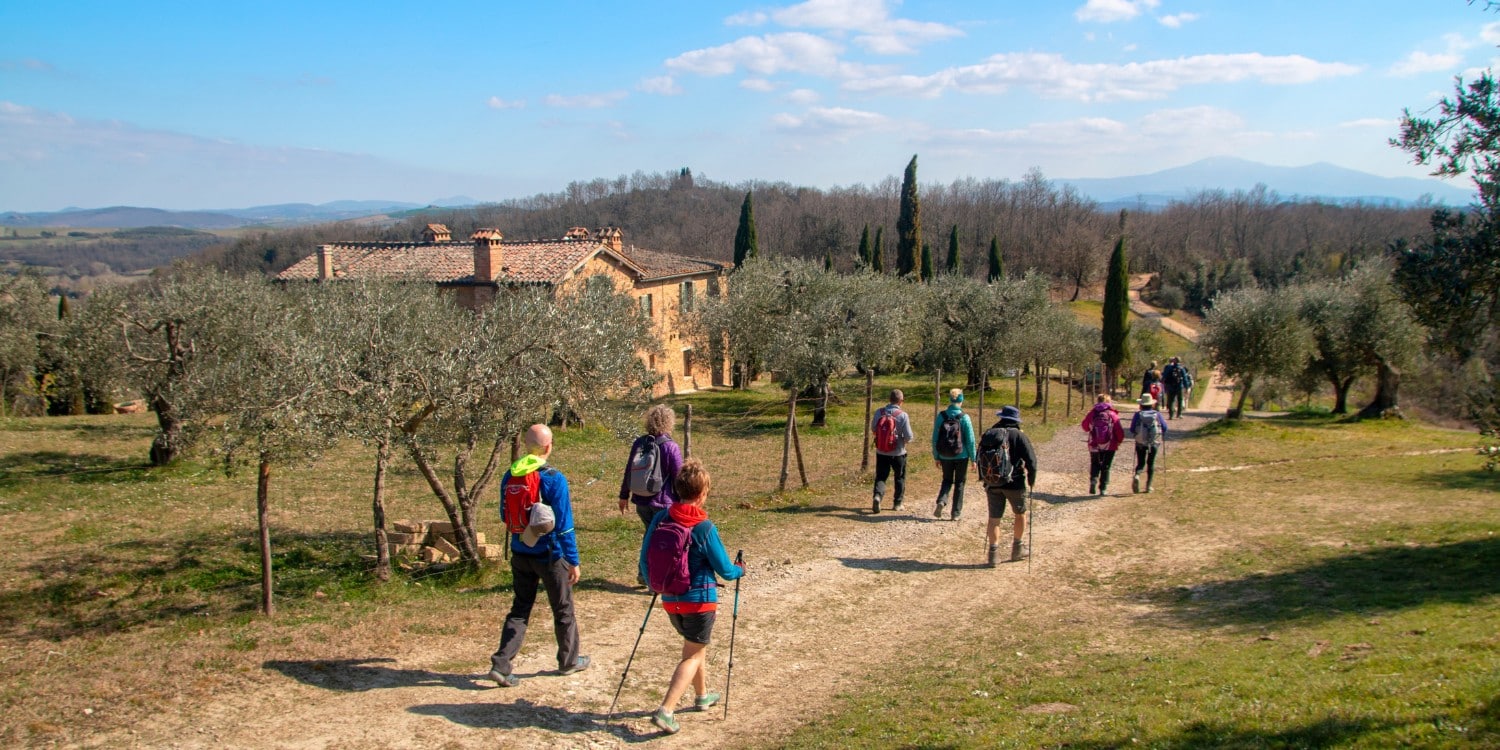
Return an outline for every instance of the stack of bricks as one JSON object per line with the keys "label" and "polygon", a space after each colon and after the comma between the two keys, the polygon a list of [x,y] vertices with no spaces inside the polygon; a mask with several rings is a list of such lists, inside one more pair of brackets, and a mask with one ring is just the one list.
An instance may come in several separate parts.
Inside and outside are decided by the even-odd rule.
{"label": "stack of bricks", "polygon": [[[392,523],[393,530],[386,532],[389,554],[392,558],[413,557],[427,563],[444,563],[458,561],[461,557],[452,523],[447,521],[420,521],[400,520]],[[501,559],[504,548],[502,544],[487,544],[484,532],[475,532],[475,542],[481,559]]]}

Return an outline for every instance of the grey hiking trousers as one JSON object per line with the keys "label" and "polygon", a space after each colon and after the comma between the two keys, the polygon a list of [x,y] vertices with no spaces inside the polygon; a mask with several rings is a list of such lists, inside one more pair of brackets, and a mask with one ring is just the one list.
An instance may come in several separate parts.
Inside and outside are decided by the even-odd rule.
{"label": "grey hiking trousers", "polygon": [[552,560],[512,552],[511,563],[513,574],[514,601],[504,625],[499,647],[492,657],[492,668],[504,675],[513,675],[513,661],[522,647],[540,583],[545,589],[553,614],[555,636],[558,644],[557,657],[559,670],[575,665],[580,653],[579,634],[574,611],[572,587],[568,580],[570,567],[564,559]]}

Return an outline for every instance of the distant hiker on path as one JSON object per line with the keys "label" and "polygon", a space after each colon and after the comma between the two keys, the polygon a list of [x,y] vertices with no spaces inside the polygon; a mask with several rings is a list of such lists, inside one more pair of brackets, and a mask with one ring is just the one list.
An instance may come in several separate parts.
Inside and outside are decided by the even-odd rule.
{"label": "distant hiker on path", "polygon": [[1111,467],[1117,451],[1125,436],[1121,419],[1108,394],[1099,394],[1096,398],[1096,404],[1084,417],[1080,426],[1088,436],[1087,444],[1090,456],[1089,494],[1104,495],[1109,482]]}
{"label": "distant hiker on path", "polygon": [[1165,397],[1165,402],[1168,418],[1178,418],[1182,416],[1184,394],[1190,386],[1191,379],[1181,362],[1179,357],[1173,356],[1162,371],[1162,380]]}
{"label": "distant hiker on path", "polygon": [[694,707],[701,712],[717,703],[720,694],[706,691],[706,651],[716,619],[718,578],[734,580],[744,575],[744,569],[732,562],[704,508],[711,482],[711,476],[698,460],[690,458],[684,462],[678,475],[679,501],[653,518],[644,538],[639,558],[639,572],[661,596],[664,609],[674,628],[684,639],[681,659],[674,672],[662,702],[652,717],[652,723],[670,735],[681,728],[673,716],[676,706],[690,684],[694,693]]}
{"label": "distant hiker on path", "polygon": [[1155,401],[1150,394],[1142,394],[1139,400],[1140,410],[1133,416],[1129,430],[1135,441],[1136,462],[1132,482],[1132,492],[1141,492],[1140,475],[1143,467],[1147,473],[1145,492],[1153,492],[1154,466],[1158,449],[1165,441],[1167,432],[1166,422],[1161,413],[1154,409]]}
{"label": "distant hiker on path", "polygon": [[1150,394],[1154,401],[1160,401],[1161,397],[1161,389],[1162,375],[1158,368],[1158,362],[1152,360],[1147,370],[1143,373],[1140,394]]}
{"label": "distant hiker on path", "polygon": [[972,423],[962,407],[964,397],[962,389],[955,388],[950,390],[950,402],[947,408],[936,415],[932,436],[932,450],[936,465],[942,470],[942,479],[933,515],[941,519],[947,505],[950,488],[953,494],[952,520],[957,521],[961,516],[965,483],[969,466],[976,458],[975,441]]}
{"label": "distant hiker on path", "polygon": [[675,422],[675,412],[669,405],[659,404],[649,408],[644,415],[644,433],[632,443],[618,495],[619,509],[622,514],[632,502],[643,526],[649,526],[655,515],[671,506],[678,498],[675,487],[675,480],[683,461],[681,449],[670,435]]}
{"label": "distant hiker on path", "polygon": [[894,495],[891,510],[900,512],[904,497],[907,457],[906,446],[914,437],[908,414],[902,409],[905,394],[899,389],[891,389],[889,404],[876,411],[871,424],[876,453],[875,483],[873,492],[872,513],[879,513],[884,495],[887,478],[892,478],[894,483]]}
{"label": "distant hiker on path", "polygon": [[1021,429],[1021,416],[1018,407],[1007,405],[997,412],[998,421],[980,438],[978,463],[980,476],[984,484],[988,505],[988,518],[986,533],[988,545],[987,563],[991,568],[997,564],[999,529],[1007,503],[1012,508],[1014,516],[1010,561],[1023,560],[1030,552],[1022,547],[1026,525],[1026,499],[1037,477],[1037,460],[1035,450],[1029,438]]}
{"label": "distant hiker on path", "polygon": [[545,465],[554,445],[551,430],[544,424],[534,424],[523,435],[527,453],[514,463],[501,479],[502,511],[509,531],[514,600],[504,625],[498,650],[492,656],[492,669],[487,675],[502,687],[515,687],[520,681],[513,673],[513,663],[524,641],[539,582],[545,589],[553,615],[559,670],[563,676],[581,671],[590,666],[590,657],[580,655],[579,633],[575,617],[572,590],[580,578],[580,565],[567,479],[561,472]]}

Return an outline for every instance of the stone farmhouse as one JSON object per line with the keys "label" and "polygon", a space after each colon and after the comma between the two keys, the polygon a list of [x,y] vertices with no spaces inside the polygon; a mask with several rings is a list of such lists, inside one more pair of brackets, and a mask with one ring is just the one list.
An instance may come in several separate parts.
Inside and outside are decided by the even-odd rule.
{"label": "stone farmhouse", "polygon": [[448,227],[429,223],[418,242],[357,242],[320,245],[317,251],[278,274],[278,281],[320,281],[363,278],[422,278],[455,295],[461,305],[477,311],[510,286],[542,285],[561,292],[601,274],[635,297],[654,325],[665,355],[643,354],[649,366],[661,376],[655,396],[726,384],[725,366],[695,353],[679,324],[680,315],[708,295],[717,295],[722,288],[729,264],[626,246],[620,228],[606,227],[596,232],[574,226],[560,239],[506,242],[498,229],[484,228],[473,233],[469,242],[453,241]]}

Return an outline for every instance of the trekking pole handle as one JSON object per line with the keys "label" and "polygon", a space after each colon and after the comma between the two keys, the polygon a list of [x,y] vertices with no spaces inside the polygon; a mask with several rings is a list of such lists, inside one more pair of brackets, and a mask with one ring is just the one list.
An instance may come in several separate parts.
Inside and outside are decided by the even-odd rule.
{"label": "trekking pole handle", "polygon": [[743,565],[743,549],[737,550],[735,560],[735,564],[741,566]]}

